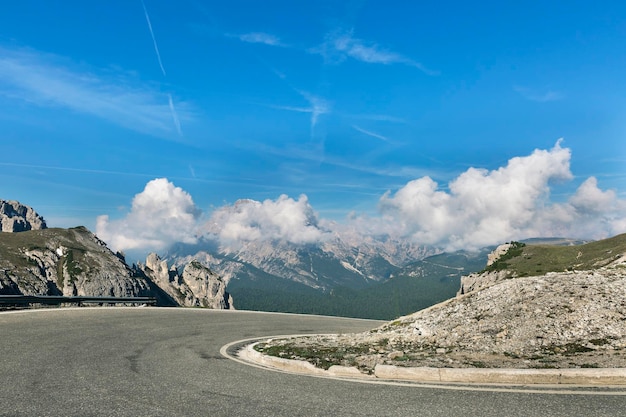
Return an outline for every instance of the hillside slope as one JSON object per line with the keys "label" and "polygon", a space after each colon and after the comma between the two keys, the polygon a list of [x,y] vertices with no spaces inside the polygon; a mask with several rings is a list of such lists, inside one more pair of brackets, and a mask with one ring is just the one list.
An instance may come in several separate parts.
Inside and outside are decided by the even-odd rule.
{"label": "hillside slope", "polygon": [[72,296],[77,295],[125,297],[136,296],[157,296],[154,286],[143,276],[139,276],[127,266],[124,260],[112,253],[107,246],[84,227],[68,229],[60,229],[54,228],[23,231],[16,233],[0,233],[0,294],[49,295],[59,295]]}
{"label": "hillside slope", "polygon": [[[614,238],[575,247],[513,246],[513,254],[499,257],[500,265],[497,271],[487,271],[476,277],[488,277],[490,283],[429,308],[395,320],[369,332],[357,334],[305,338],[272,342],[272,346],[261,346],[267,351],[289,358],[306,359],[323,367],[333,363],[356,366],[367,372],[379,363],[416,366],[447,367],[503,367],[526,368],[611,367],[626,367],[626,250],[623,246],[626,236],[621,235]],[[569,269],[571,264],[589,267],[586,271],[570,270],[514,278],[517,273],[527,271],[536,260],[555,259],[550,269]],[[322,352],[325,358],[332,358],[331,363],[317,355],[310,353],[315,350]],[[516,267],[508,269],[502,264],[509,262]],[[500,276],[499,281],[490,280],[494,273]]]}

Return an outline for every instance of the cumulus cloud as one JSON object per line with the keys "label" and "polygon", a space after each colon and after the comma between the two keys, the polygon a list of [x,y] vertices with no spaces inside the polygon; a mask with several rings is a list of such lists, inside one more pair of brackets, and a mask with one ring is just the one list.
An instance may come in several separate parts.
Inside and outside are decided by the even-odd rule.
{"label": "cumulus cloud", "polygon": [[613,191],[603,191],[599,189],[595,178],[590,178],[581,185],[576,193],[566,203],[550,203],[550,184],[556,181],[563,181],[571,179],[570,163],[571,153],[569,149],[560,147],[561,140],[550,150],[536,150],[529,156],[512,158],[507,165],[493,171],[471,168],[449,183],[449,191],[439,189],[438,184],[429,177],[423,177],[409,182],[394,194],[388,192],[379,200],[385,226],[418,242],[441,246],[449,250],[464,248],[476,248],[515,239],[542,236],[554,236],[599,238],[625,231],[624,222],[624,201],[619,201]]}
{"label": "cumulus cloud", "polygon": [[97,234],[115,250],[135,250],[156,251],[165,249],[174,242],[195,243],[198,235],[217,240],[223,248],[235,249],[249,242],[273,240],[298,244],[315,244],[339,237],[356,244],[385,236],[408,239],[417,244],[436,246],[445,250],[470,249],[533,237],[562,237],[598,239],[626,232],[626,200],[621,200],[614,190],[601,190],[595,177],[587,178],[570,197],[555,203],[550,198],[551,188],[557,183],[564,183],[573,179],[570,169],[571,151],[558,141],[551,150],[534,150],[530,155],[510,159],[506,165],[494,170],[471,168],[460,174],[443,189],[428,175],[411,181],[393,193],[389,191],[380,198],[380,215],[372,217],[351,213],[344,225],[319,217],[304,194],[296,200],[285,195],[263,201],[241,200],[214,210],[207,221],[200,226],[200,213],[189,194],[164,178],[152,180],[146,184],[145,189],[134,197],[130,212],[122,219],[112,220],[106,215],[97,218]]}
{"label": "cumulus cloud", "polygon": [[108,215],[98,216],[96,229],[97,235],[106,242],[114,250],[137,250],[156,251],[164,249],[174,242],[196,243],[196,227],[200,212],[189,194],[164,178],[159,178],[148,182],[143,191],[134,197],[130,211],[123,219],[111,220]]}
{"label": "cumulus cloud", "polygon": [[269,199],[262,202],[251,200],[239,200],[235,204],[222,207],[216,210],[211,216],[208,226],[211,234],[217,236],[222,244],[233,245],[243,242],[263,240],[281,240],[299,244],[311,243],[319,241],[324,238],[326,232],[318,226],[318,219],[306,196],[302,195],[296,200],[282,194],[278,199],[274,200]]}
{"label": "cumulus cloud", "polygon": [[584,238],[603,238],[621,233],[626,232],[626,200],[620,200],[613,190],[604,191],[599,188],[596,177],[590,177],[580,185],[575,193],[564,203],[555,204],[538,213],[535,234],[550,233],[554,235],[579,237]]}

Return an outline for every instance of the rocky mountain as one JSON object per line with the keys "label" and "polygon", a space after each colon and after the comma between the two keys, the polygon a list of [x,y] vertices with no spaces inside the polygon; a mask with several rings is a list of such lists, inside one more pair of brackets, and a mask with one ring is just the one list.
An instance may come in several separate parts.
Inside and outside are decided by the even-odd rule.
{"label": "rocky mountain", "polygon": [[[500,367],[525,368],[626,367],[626,233],[613,238],[577,246],[529,245],[513,242],[495,251],[490,258],[490,265],[470,279],[463,278],[463,290],[454,298],[431,307],[397,319],[369,332],[357,334],[304,338],[272,342],[272,350],[282,357],[303,359],[302,354],[316,349],[334,358],[334,363],[355,366],[366,372],[370,371],[378,364],[439,367]],[[321,359],[314,356],[306,360],[318,363]]]}
{"label": "rocky mountain", "polygon": [[175,267],[169,268],[166,260],[162,260],[153,252],[147,258],[145,264],[138,265],[139,269],[179,304],[183,306],[206,307],[216,309],[233,309],[233,299],[226,291],[226,285],[221,277],[215,274],[209,269],[194,259],[184,266],[181,274]]}
{"label": "rocky mountain", "polygon": [[142,276],[137,275],[122,259],[111,252],[106,245],[84,227],[67,229],[47,229],[23,231],[18,233],[0,233],[0,294],[87,296],[154,296],[156,290],[154,285]]}
{"label": "rocky mountain", "polygon": [[0,219],[2,223],[2,231],[12,233],[0,233],[0,294],[133,297],[140,296],[156,296],[158,306],[198,306],[221,309],[232,308],[232,299],[226,291],[226,286],[221,278],[197,262],[191,262],[181,268],[182,274],[175,269],[168,269],[167,264],[153,254],[142,268],[129,267],[122,255],[113,253],[105,243],[84,227],[65,229],[47,228],[44,219],[31,208],[14,201],[0,200]]}
{"label": "rocky mountain", "polygon": [[209,267],[228,282],[227,291],[233,295],[238,308],[243,309],[386,319],[410,313],[454,296],[459,286],[461,276],[483,269],[488,251],[472,253],[464,252],[426,256],[432,249],[391,239],[367,240],[360,246],[357,239],[351,240],[344,237],[318,245],[300,245],[267,241],[246,246],[235,252],[222,248],[214,241],[204,241],[195,246],[179,245],[171,250],[164,258],[180,271],[184,265],[195,260]]}
{"label": "rocky mountain", "polygon": [[345,237],[335,236],[335,238],[316,244],[296,244],[284,241],[266,240],[248,242],[236,248],[220,246],[216,241],[206,238],[195,245],[177,244],[163,257],[178,267],[194,259],[211,268],[228,283],[232,280],[255,281],[270,276],[283,280],[302,284],[316,290],[327,292],[336,287],[363,288],[375,283],[384,281],[408,262],[417,260],[436,253],[435,249],[390,238],[372,239],[359,242],[352,242]]}
{"label": "rocky mountain", "polygon": [[43,217],[36,213],[31,207],[23,205],[16,201],[10,200],[0,200],[0,232],[18,232],[30,230],[39,230],[44,229],[47,227]]}

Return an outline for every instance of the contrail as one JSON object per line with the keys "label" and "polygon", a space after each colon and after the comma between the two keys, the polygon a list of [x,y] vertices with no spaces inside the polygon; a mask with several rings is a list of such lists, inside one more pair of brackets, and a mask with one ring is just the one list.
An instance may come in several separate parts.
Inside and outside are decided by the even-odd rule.
{"label": "contrail", "polygon": [[382,135],[366,130],[355,125],[352,125],[353,128],[358,131],[364,134],[381,140],[386,142],[390,142],[388,138]]}
{"label": "contrail", "polygon": [[[153,42],[154,47],[157,57],[160,68],[164,77],[166,77],[166,72],[163,65],[156,40],[151,23],[150,18],[145,5],[144,0],[141,0],[142,8],[143,6],[144,13],[148,26]],[[177,131],[180,137],[183,136],[179,118],[174,106],[173,100],[171,94],[168,94],[169,107],[171,112],[174,123]]]}
{"label": "contrail", "polygon": [[[157,43],[154,34],[151,23],[145,4],[143,0],[141,0],[141,1],[144,11],[145,16],[149,29],[153,42],[155,51],[157,56],[160,67],[161,70],[164,76],[166,76],[166,72],[163,66],[160,55]],[[171,97],[170,99],[170,104],[171,102]]]}
{"label": "contrail", "polygon": [[176,111],[174,105],[173,100],[171,94],[168,94],[169,104],[169,105],[176,128],[178,133],[181,137],[183,136],[179,119]]}

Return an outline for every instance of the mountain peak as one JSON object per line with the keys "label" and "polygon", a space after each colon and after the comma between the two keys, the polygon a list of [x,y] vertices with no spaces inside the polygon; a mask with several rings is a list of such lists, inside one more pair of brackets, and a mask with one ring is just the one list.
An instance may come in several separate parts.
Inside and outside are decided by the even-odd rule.
{"label": "mountain peak", "polygon": [[47,228],[44,218],[41,216],[30,207],[13,200],[0,200],[0,231],[5,232],[18,232],[32,230],[39,230]]}

